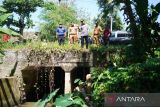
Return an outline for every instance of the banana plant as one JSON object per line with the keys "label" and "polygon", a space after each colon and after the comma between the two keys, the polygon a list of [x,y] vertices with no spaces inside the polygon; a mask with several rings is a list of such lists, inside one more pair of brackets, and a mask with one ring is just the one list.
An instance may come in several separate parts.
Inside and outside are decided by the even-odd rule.
{"label": "banana plant", "polygon": [[11,30],[12,29],[5,28],[2,26],[1,25],[4,21],[6,21],[8,17],[12,15],[11,13],[5,13],[8,11],[2,7],[0,7],[0,30],[0,34],[8,34],[12,36],[19,36],[20,34]]}
{"label": "banana plant", "polygon": [[1,38],[3,34],[7,34],[13,36],[20,36],[20,34],[11,30],[12,29],[4,28],[2,25],[2,23],[6,21],[8,17],[12,15],[11,13],[5,13],[8,11],[2,7],[0,7],[0,57],[1,57],[3,53],[2,49],[3,45],[1,41],[2,39]]}

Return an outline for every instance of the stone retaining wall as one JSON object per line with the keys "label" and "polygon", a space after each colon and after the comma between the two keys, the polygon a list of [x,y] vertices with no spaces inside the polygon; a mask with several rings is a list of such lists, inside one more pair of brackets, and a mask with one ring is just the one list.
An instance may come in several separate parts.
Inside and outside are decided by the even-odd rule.
{"label": "stone retaining wall", "polygon": [[62,70],[63,68],[65,72],[69,72],[74,68],[80,66],[92,66],[92,54],[89,52],[78,52],[80,53],[72,52],[58,52],[50,50],[51,51],[43,51],[27,50],[23,49],[25,50],[13,51],[15,50],[9,50],[5,52],[5,56],[1,59],[2,64],[0,64],[0,78],[3,77],[9,76],[12,74],[14,74],[16,76],[22,76],[21,71],[27,67],[32,66],[47,66],[62,67]]}

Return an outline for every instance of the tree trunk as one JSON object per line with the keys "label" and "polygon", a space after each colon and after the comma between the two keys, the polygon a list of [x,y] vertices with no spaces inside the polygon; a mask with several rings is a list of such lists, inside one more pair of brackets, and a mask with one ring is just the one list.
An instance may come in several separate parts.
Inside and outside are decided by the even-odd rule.
{"label": "tree trunk", "polygon": [[140,62],[146,59],[144,58],[145,54],[144,48],[143,44],[143,41],[141,37],[140,32],[136,24],[136,22],[133,10],[131,5],[131,1],[130,0],[126,0],[124,3],[126,7],[125,6],[125,10],[128,12],[125,13],[128,17],[130,24],[130,25],[132,32],[131,30],[133,37],[133,46],[132,53],[133,51],[133,56],[137,58],[133,59],[137,62]]}
{"label": "tree trunk", "polygon": [[23,36],[23,31],[25,27],[24,20],[25,20],[25,16],[22,14],[21,16],[20,14],[19,26],[20,26],[20,30],[19,31],[22,36]]}

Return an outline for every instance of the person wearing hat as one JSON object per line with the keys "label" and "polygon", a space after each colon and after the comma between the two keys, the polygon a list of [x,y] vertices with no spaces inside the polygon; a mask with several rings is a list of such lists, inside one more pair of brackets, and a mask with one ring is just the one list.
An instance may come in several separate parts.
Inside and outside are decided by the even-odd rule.
{"label": "person wearing hat", "polygon": [[88,27],[85,23],[84,20],[81,20],[81,25],[79,29],[80,29],[81,42],[81,46],[83,49],[84,45],[84,40],[86,44],[86,49],[88,49],[88,36],[89,32],[88,31]]}
{"label": "person wearing hat", "polygon": [[66,29],[61,25],[63,24],[59,24],[59,26],[56,30],[56,36],[58,37],[58,41],[59,45],[64,44],[66,33]]}

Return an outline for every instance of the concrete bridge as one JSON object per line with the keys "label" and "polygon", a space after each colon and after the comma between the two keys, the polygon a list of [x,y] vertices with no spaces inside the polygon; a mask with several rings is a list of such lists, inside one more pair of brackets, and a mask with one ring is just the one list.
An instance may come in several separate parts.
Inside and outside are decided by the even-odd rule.
{"label": "concrete bridge", "polygon": [[[22,50],[17,50],[19,51],[13,50],[8,50],[5,52],[5,56],[0,60],[0,71],[0,78],[5,78],[12,75],[17,78],[18,78],[18,83],[16,84],[20,87],[21,80],[26,84],[25,89],[26,93],[28,93],[30,99],[30,95],[33,95],[33,93],[30,93],[30,91],[38,80],[41,81],[40,78],[40,72],[50,71],[54,70],[54,88],[61,88],[61,93],[68,93],[74,90],[74,79],[79,78],[83,80],[85,80],[85,76],[89,73],[90,73],[90,69],[93,65],[93,55],[91,52],[87,51],[78,52],[76,51],[64,51],[44,50],[34,50],[24,49]],[[47,84],[47,88],[51,88],[48,86]]]}

